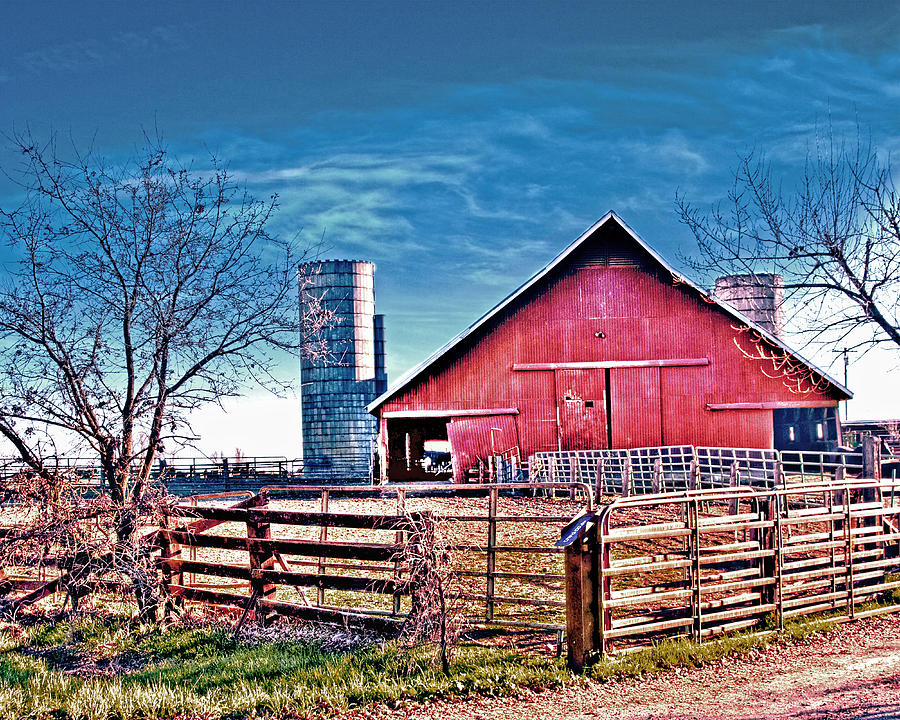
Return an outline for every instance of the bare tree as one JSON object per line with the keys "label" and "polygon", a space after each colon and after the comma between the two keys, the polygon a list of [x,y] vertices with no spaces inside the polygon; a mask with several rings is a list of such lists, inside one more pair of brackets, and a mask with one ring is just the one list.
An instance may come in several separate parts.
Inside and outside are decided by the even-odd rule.
{"label": "bare tree", "polygon": [[686,259],[695,269],[710,275],[745,275],[780,274],[784,279],[786,316],[795,318],[798,332],[810,343],[865,351],[879,345],[900,349],[900,201],[889,162],[881,160],[875,148],[858,137],[854,144],[845,144],[829,132],[827,138],[819,139],[807,159],[803,174],[795,190],[786,193],[763,154],[751,153],[741,159],[727,200],[705,212],[679,196],[675,201],[681,219],[696,236],[700,256]]}
{"label": "bare tree", "polygon": [[407,570],[412,605],[401,629],[401,636],[407,648],[429,643],[436,643],[442,669],[445,675],[449,675],[453,651],[463,628],[458,584],[459,574],[455,569],[443,525],[430,513],[410,513],[403,502],[400,510],[406,531],[406,537],[397,558]]}
{"label": "bare tree", "polygon": [[[56,592],[64,593],[63,609],[68,601],[73,611],[78,612],[81,598],[99,588],[107,590],[114,588],[124,594],[131,593],[140,600],[143,619],[151,619],[153,608],[158,605],[163,587],[146,538],[137,533],[126,539],[118,538],[117,527],[120,510],[111,500],[109,495],[91,492],[83,485],[84,479],[71,469],[63,469],[52,474],[23,471],[14,476],[0,478],[0,495],[12,498],[18,511],[17,525],[0,535],[0,571],[13,566],[37,569],[39,578],[46,567],[55,568],[59,574],[54,580],[48,580]],[[161,485],[151,484],[137,503],[132,503],[129,508],[141,522],[158,526],[175,500],[165,494]],[[0,602],[0,610],[18,610],[17,601]],[[130,578],[130,591],[121,582],[122,574]]]}
{"label": "bare tree", "polygon": [[159,141],[151,139],[126,164],[112,165],[95,152],[61,151],[54,139],[39,145],[30,134],[13,137],[23,163],[5,172],[20,183],[23,199],[17,208],[0,210],[0,231],[16,257],[0,289],[0,431],[32,470],[51,480],[54,470],[48,459],[60,438],[74,439],[97,455],[115,512],[115,533],[121,549],[131,545],[150,483],[155,458],[165,446],[191,440],[187,414],[198,406],[238,394],[250,381],[273,385],[275,367],[285,353],[322,354],[321,330],[332,320],[326,309],[300,317],[298,299],[298,256],[293,242],[275,241],[266,228],[278,200],[256,201],[234,183],[226,169],[213,157],[208,171],[196,172],[174,160]]}

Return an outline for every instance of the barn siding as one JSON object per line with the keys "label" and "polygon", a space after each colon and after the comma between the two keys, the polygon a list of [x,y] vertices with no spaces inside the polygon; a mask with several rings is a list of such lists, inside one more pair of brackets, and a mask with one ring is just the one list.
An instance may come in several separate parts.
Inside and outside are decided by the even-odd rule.
{"label": "barn siding", "polygon": [[[451,411],[468,408],[518,407],[518,437],[523,455],[557,448],[557,405],[563,417],[573,409],[561,398],[560,371],[512,371],[513,363],[547,363],[692,358],[709,358],[708,366],[618,369],[611,371],[611,388],[600,388],[596,379],[590,389],[598,406],[602,392],[611,392],[612,414],[592,412],[594,420],[610,423],[614,447],[678,444],[772,447],[772,410],[710,412],[706,403],[820,401],[824,405],[834,405],[840,397],[830,385],[830,392],[792,393],[779,378],[766,377],[760,360],[747,359],[735,345],[736,339],[749,346],[732,317],[703,299],[695,290],[673,281],[618,225],[609,222],[594,233],[563,267],[517,299],[503,313],[436,361],[423,377],[381,405],[379,411],[426,409]],[[607,429],[580,427],[581,436],[604,448]],[[563,438],[563,445],[582,442]],[[602,369],[592,372],[602,379]]]}

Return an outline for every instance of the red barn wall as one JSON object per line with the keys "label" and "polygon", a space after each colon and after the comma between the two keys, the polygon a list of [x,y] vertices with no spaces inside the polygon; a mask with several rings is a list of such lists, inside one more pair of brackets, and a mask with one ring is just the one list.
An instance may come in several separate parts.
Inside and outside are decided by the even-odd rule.
{"label": "red barn wall", "polygon": [[[678,284],[613,222],[598,229],[556,272],[525,293],[500,315],[439,359],[419,380],[385,402],[378,411],[431,410],[453,415],[454,410],[517,407],[517,438],[523,456],[558,447],[557,409],[559,405],[563,447],[625,447],[680,444],[746,447],[773,447],[772,410],[709,411],[706,403],[821,401],[822,405],[836,405],[837,396],[814,392],[799,395],[789,390],[782,377],[767,377],[763,370],[773,375],[772,364],[746,357],[735,344],[735,340],[751,351],[747,336],[736,331],[736,321],[686,286]],[[513,364],[606,361],[633,361],[708,358],[706,366],[575,370],[513,371]],[[594,421],[579,425],[578,409]],[[567,392],[576,398],[566,401]]]}

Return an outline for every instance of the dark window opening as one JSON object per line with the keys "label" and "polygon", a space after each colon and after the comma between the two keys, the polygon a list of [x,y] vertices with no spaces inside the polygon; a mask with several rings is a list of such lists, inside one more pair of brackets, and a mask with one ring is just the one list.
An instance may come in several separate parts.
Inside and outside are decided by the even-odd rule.
{"label": "dark window opening", "polygon": [[431,480],[450,478],[450,456],[447,429],[448,418],[420,418],[410,419],[404,418],[392,419],[388,418],[387,423],[388,477],[392,480],[403,480],[410,479]]}
{"label": "dark window opening", "polygon": [[838,432],[837,409],[833,407],[817,407],[813,408],[778,408],[773,411],[773,422],[775,449],[805,451],[826,451],[835,449],[840,443]]}

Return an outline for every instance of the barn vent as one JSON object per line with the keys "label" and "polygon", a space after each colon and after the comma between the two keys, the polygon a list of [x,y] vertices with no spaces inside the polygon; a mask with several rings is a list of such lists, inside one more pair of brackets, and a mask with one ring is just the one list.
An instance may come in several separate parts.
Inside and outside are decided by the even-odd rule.
{"label": "barn vent", "polygon": [[573,268],[577,269],[592,268],[603,268],[611,266],[627,266],[636,267],[640,265],[637,258],[633,252],[626,248],[610,247],[598,247],[594,246],[581,251],[573,264]]}
{"label": "barn vent", "polygon": [[752,275],[734,275],[717,278],[715,285],[715,294],[718,299],[726,302],[776,337],[781,338],[783,334],[784,322],[784,312],[783,307],[784,297],[783,278],[776,274],[754,274]]}

